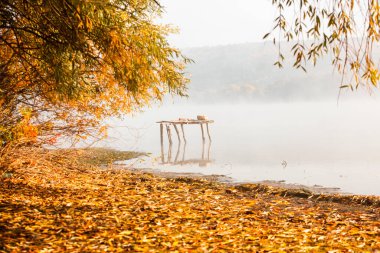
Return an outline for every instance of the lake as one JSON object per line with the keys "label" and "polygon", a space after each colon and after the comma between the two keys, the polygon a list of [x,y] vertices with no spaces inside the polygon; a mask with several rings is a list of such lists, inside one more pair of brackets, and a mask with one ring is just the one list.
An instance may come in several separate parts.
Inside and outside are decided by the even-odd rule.
{"label": "lake", "polygon": [[[239,182],[259,182],[265,180],[271,180],[310,186],[316,185],[326,187],[339,188],[341,192],[360,194],[380,195],[380,114],[378,110],[380,103],[372,98],[364,101],[346,101],[312,102],[245,104],[228,104],[194,105],[186,102],[166,104],[160,107],[154,107],[132,117],[122,120],[110,120],[111,127],[107,141],[101,144],[117,149],[150,152],[150,156],[133,162],[133,166],[139,168],[152,168],[172,172],[190,172],[206,174],[226,175]],[[183,118],[196,118],[197,115],[206,115],[215,121],[210,127],[212,142],[207,141],[203,147],[199,125],[185,125],[187,144],[178,146],[177,138],[172,128],[173,144],[169,155],[167,138],[165,134],[164,154],[161,154],[159,121]]]}

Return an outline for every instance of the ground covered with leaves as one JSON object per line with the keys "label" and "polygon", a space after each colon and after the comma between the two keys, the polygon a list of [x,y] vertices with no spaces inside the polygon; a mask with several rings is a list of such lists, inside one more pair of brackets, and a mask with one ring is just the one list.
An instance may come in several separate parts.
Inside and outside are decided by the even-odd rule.
{"label": "ground covered with leaves", "polygon": [[281,190],[253,185],[235,186],[214,182],[184,178],[169,179],[155,176],[147,173],[140,173],[114,168],[100,168],[93,166],[78,166],[69,163],[70,157],[60,158],[55,156],[56,161],[44,165],[23,161],[3,172],[0,182],[0,252],[57,252],[61,251],[74,252],[164,252],[168,251],[175,252],[250,252],[376,252],[380,251],[380,210],[378,197],[362,198],[369,201],[356,201],[362,197],[345,197],[343,203],[335,203],[339,197],[329,198],[313,198],[295,194],[288,196]]}

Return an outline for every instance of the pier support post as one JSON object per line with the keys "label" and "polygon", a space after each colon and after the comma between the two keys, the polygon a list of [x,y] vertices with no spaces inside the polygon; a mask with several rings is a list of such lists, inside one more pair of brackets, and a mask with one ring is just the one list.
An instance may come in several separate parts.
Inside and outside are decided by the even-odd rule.
{"label": "pier support post", "polygon": [[202,146],[202,154],[201,159],[204,160],[205,158],[205,141],[203,141]]}
{"label": "pier support post", "polygon": [[207,122],[206,125],[207,133],[208,135],[210,143],[211,142],[211,138],[209,130],[209,126]]}
{"label": "pier support post", "polygon": [[202,138],[203,142],[205,142],[205,138],[204,133],[203,125],[201,122],[200,125],[202,134]]}
{"label": "pier support post", "polygon": [[184,124],[180,124],[182,132],[183,139],[186,144],[186,140],[184,130]]}
{"label": "pier support post", "polygon": [[168,150],[167,159],[167,163],[171,163],[172,149],[172,145],[169,145]]}
{"label": "pier support post", "polygon": [[172,144],[172,140],[171,135],[170,125],[166,125],[166,128],[169,142],[169,146],[173,145]]}
{"label": "pier support post", "polygon": [[160,134],[161,150],[161,158],[163,164],[164,162],[164,150],[163,135],[163,125],[164,124],[160,123]]}
{"label": "pier support post", "polygon": [[179,145],[181,142],[181,141],[178,128],[176,124],[173,124],[175,130],[177,135]]}

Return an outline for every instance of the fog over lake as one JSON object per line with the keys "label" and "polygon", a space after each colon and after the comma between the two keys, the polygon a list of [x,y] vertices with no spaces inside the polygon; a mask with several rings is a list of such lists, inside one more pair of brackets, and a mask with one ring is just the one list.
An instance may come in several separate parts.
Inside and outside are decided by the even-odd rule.
{"label": "fog over lake", "polygon": [[[338,187],[344,192],[364,194],[380,194],[380,117],[376,109],[380,104],[375,101],[356,101],[342,104],[338,106],[334,102],[303,103],[246,104],[228,105],[219,104],[205,106],[175,105],[167,105],[149,110],[141,115],[119,122],[112,121],[114,126],[121,126],[111,129],[108,146],[119,149],[151,152],[151,158],[144,158],[145,162],[134,164],[135,167],[152,168],[175,172],[194,172],[206,174],[220,174],[227,175],[238,181],[284,180],[288,183],[296,183],[310,186],[319,185],[326,187]],[[161,165],[161,158],[159,125],[156,121],[181,117],[192,118],[203,113],[216,121],[210,127],[212,140],[209,157],[212,162],[206,165],[197,163],[183,165]],[[202,156],[202,144],[200,127],[196,125],[184,126],[187,140],[185,160],[200,160]],[[173,129],[172,162],[176,159],[178,142]],[[183,160],[183,146],[182,144],[177,160]],[[168,143],[165,135],[165,160],[167,160]],[[208,141],[205,146],[204,159],[208,157]]]}
{"label": "fog over lake", "polygon": [[[188,91],[189,98],[169,98],[160,106],[155,106],[133,116],[129,116],[122,120],[110,120],[110,137],[101,144],[118,149],[148,152],[152,155],[143,162],[133,163],[135,167],[156,169],[175,172],[190,172],[227,175],[237,181],[252,181],[274,180],[311,186],[337,187],[343,192],[380,195],[380,116],[379,111],[380,101],[375,94],[369,95],[368,91],[362,90],[354,92],[343,90],[338,98],[340,80],[331,67],[328,59],[323,59],[316,68],[310,68],[307,73],[295,70],[288,66],[280,70],[272,66],[277,53],[270,44],[263,43],[246,44],[187,49],[183,52],[196,62],[188,66],[187,71],[191,80]],[[203,148],[199,124],[185,126],[187,141],[184,155],[183,141],[178,153],[176,133],[172,128],[173,142],[171,153],[171,162],[177,161],[176,165],[162,164],[159,126],[156,122],[162,120],[172,120],[180,118],[196,118],[199,115],[206,115],[215,122],[210,127],[212,141],[210,149],[207,142]],[[164,161],[168,159],[168,145],[165,133]]]}

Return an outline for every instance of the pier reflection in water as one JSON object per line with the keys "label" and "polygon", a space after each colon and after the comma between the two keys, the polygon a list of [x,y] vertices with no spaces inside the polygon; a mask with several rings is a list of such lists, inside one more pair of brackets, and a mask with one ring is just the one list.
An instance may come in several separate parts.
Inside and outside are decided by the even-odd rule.
{"label": "pier reflection in water", "polygon": [[166,157],[163,149],[161,149],[161,164],[164,165],[166,164],[171,165],[181,165],[198,164],[199,167],[204,167],[213,162],[214,161],[210,158],[211,146],[211,142],[207,142],[206,144],[205,140],[203,143],[202,141],[202,150],[201,157],[199,158],[186,159],[186,148],[187,144],[185,142],[184,144],[178,143],[176,153],[173,161],[172,156],[172,147],[173,145],[169,143],[168,150]]}

